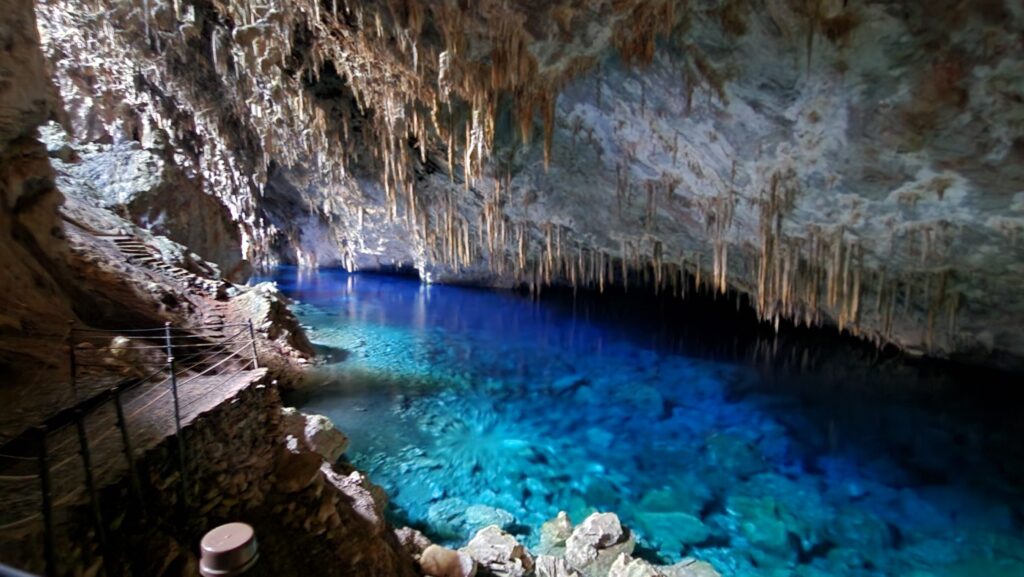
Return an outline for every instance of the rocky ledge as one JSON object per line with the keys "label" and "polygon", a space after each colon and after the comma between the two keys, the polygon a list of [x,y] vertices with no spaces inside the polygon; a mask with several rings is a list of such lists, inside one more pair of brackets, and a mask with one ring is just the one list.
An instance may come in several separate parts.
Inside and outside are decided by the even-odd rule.
{"label": "rocky ledge", "polygon": [[628,528],[623,527],[615,513],[593,513],[575,528],[565,513],[561,511],[557,518],[545,523],[541,530],[541,542],[535,556],[512,535],[495,525],[484,527],[462,548],[454,550],[432,544],[420,533],[407,527],[396,532],[405,549],[416,559],[423,574],[433,577],[473,577],[477,575],[500,577],[526,577],[533,574],[539,577],[719,577],[719,573],[708,563],[689,558],[668,566],[655,565],[635,555],[636,540]]}

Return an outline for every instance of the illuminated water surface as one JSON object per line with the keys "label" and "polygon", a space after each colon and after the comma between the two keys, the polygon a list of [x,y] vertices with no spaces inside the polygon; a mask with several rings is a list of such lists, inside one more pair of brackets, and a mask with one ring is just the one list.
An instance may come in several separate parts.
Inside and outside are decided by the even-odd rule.
{"label": "illuminated water surface", "polygon": [[[615,511],[637,535],[643,556],[668,563],[689,555],[711,561],[723,575],[891,575],[1024,576],[1023,436],[1016,418],[1020,403],[980,399],[960,382],[938,381],[935,372],[882,361],[860,348],[826,341],[819,351],[739,328],[746,324],[661,303],[640,305],[625,299],[555,295],[537,302],[511,293],[420,284],[416,279],[282,268],[271,277],[286,294],[298,300],[297,313],[328,362],[313,373],[309,387],[289,400],[305,410],[328,415],[352,439],[347,458],[389,492],[393,522],[419,527],[437,541],[459,546],[486,524],[499,524],[533,545],[541,523],[564,509],[577,522],[594,510]],[[772,367],[750,359],[776,358]]]}

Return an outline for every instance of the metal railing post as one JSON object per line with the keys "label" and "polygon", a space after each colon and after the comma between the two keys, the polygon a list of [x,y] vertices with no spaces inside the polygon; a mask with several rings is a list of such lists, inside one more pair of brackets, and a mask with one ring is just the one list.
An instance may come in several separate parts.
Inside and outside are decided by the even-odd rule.
{"label": "metal railing post", "polygon": [[41,486],[42,506],[42,515],[44,526],[44,550],[46,562],[46,577],[56,577],[58,573],[52,506],[52,495],[49,464],[46,445],[47,431],[46,427],[39,427],[38,457],[39,473]]}
{"label": "metal railing post", "polygon": [[75,410],[75,421],[80,447],[85,476],[86,489],[90,497],[91,506],[96,530],[96,535],[103,558],[105,571],[108,577],[114,576],[106,538],[106,533],[96,484],[92,473],[91,458],[84,420],[85,416],[81,411]]}
{"label": "metal railing post", "polygon": [[188,485],[185,462],[184,442],[182,437],[180,411],[180,406],[177,383],[174,365],[174,361],[171,334],[171,325],[168,321],[165,325],[165,336],[168,368],[170,377],[174,407],[174,413],[176,432],[179,467],[179,471],[181,479],[181,503],[182,507],[187,506],[188,494]]}
{"label": "metal railing post", "polygon": [[247,323],[250,339],[252,349],[253,363],[253,368],[258,370],[259,366],[257,348],[254,330],[252,321],[250,318]]}
{"label": "metal railing post", "polygon": [[129,478],[133,494],[137,502],[141,518],[145,519],[146,515],[145,504],[134,456],[133,448],[131,442],[126,419],[124,414],[121,393],[119,387],[112,390],[117,420],[117,424],[121,432],[122,444],[129,469]]}

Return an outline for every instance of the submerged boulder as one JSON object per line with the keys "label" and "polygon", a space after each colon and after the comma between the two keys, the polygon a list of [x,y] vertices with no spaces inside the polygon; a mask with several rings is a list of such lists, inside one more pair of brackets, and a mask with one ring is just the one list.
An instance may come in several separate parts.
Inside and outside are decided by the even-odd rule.
{"label": "submerged boulder", "polygon": [[560,511],[555,518],[545,522],[540,529],[539,545],[537,550],[543,554],[555,554],[559,555],[564,554],[567,541],[571,535],[573,527],[569,518],[565,511]]}
{"label": "submerged boulder", "polygon": [[696,516],[681,512],[659,512],[645,511],[636,513],[639,529],[643,531],[643,536],[659,549],[665,550],[678,551],[687,545],[693,545],[705,541],[710,535],[710,529]]}
{"label": "submerged boulder", "polygon": [[722,577],[711,564],[704,561],[699,561],[692,558],[687,558],[673,565],[660,568],[666,577]]}
{"label": "submerged boulder", "polygon": [[477,504],[467,508],[465,512],[465,521],[466,525],[469,529],[474,531],[492,525],[497,526],[504,530],[508,529],[516,523],[516,519],[513,514],[503,509],[492,507],[487,505]]}
{"label": "submerged boulder", "polygon": [[534,560],[525,547],[518,542],[515,537],[505,532],[499,527],[492,525],[480,530],[466,546],[459,551],[467,554],[479,564],[482,574],[500,577],[524,577],[532,572],[534,568]]}

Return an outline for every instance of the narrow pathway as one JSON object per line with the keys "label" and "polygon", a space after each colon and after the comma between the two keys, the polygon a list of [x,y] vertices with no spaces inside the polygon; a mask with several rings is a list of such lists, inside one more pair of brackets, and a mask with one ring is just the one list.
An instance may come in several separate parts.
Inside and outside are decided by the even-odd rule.
{"label": "narrow pathway", "polygon": [[[40,513],[42,505],[37,461],[33,456],[24,454],[0,456],[0,534],[33,530],[41,521]],[[125,392],[123,399],[124,412],[136,459],[166,438],[175,435],[174,404],[169,380],[140,386]],[[119,481],[127,472],[127,461],[113,403],[107,403],[84,418],[94,477],[99,488]],[[216,375],[199,375],[179,381],[179,399],[182,427],[264,377],[267,369],[251,369]],[[48,435],[47,444],[51,472],[54,507],[85,503],[86,498],[84,469],[76,427],[68,425]]]}

